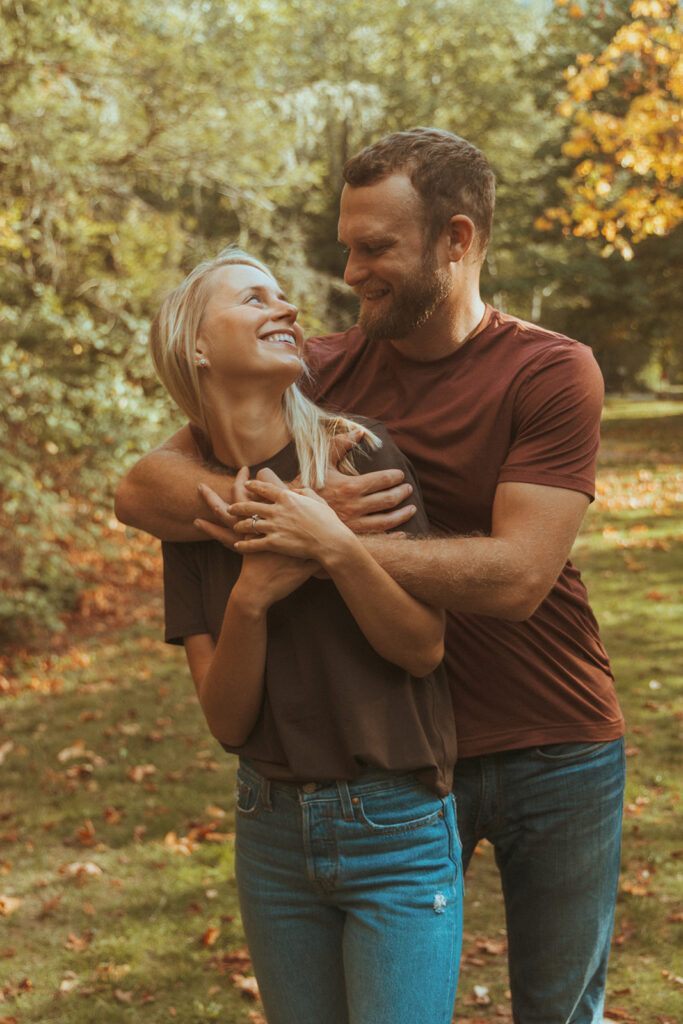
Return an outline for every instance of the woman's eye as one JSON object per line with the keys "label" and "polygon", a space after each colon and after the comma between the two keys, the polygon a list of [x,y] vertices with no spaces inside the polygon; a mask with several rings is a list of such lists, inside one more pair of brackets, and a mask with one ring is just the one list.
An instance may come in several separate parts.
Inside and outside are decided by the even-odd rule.
{"label": "woman's eye", "polygon": [[253,303],[260,304],[262,300],[261,300],[260,296],[259,296],[255,294],[250,296],[246,299],[246,303]]}

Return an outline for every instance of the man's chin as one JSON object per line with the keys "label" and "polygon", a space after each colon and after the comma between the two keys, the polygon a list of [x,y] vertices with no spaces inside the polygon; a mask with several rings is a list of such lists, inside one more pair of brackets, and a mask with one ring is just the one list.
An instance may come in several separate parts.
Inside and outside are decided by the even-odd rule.
{"label": "man's chin", "polygon": [[372,341],[390,340],[399,336],[400,328],[392,317],[376,315],[361,310],[358,322],[361,329],[367,338]]}

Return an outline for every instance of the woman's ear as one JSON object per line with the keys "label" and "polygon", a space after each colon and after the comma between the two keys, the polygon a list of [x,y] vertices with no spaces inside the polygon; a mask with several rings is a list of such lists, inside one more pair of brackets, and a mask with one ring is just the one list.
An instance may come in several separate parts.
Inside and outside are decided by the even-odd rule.
{"label": "woman's ear", "polygon": [[196,339],[194,355],[195,363],[198,369],[207,369],[209,366],[208,356],[207,358],[205,342],[199,337]]}
{"label": "woman's ear", "polygon": [[456,214],[450,220],[448,226],[448,243],[449,257],[452,262],[459,262],[473,247],[476,231],[473,221],[464,214]]}

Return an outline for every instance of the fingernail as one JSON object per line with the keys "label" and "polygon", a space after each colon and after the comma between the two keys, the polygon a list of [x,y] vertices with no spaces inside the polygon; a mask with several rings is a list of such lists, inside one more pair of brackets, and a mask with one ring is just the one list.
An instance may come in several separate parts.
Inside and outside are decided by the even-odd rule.
{"label": "fingernail", "polygon": [[409,493],[411,493],[413,492],[413,488],[412,485],[409,484],[407,485],[409,489]]}

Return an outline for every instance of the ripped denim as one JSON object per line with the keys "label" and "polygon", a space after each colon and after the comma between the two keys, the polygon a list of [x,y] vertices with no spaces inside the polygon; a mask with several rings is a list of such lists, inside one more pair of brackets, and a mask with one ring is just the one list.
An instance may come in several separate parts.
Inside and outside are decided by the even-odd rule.
{"label": "ripped denim", "polygon": [[452,796],[441,799],[410,776],[370,770],[354,781],[299,786],[269,782],[247,764],[240,764],[236,808],[236,873],[244,928],[269,1024],[449,1024],[453,1012],[462,939],[462,886],[461,851]]}

